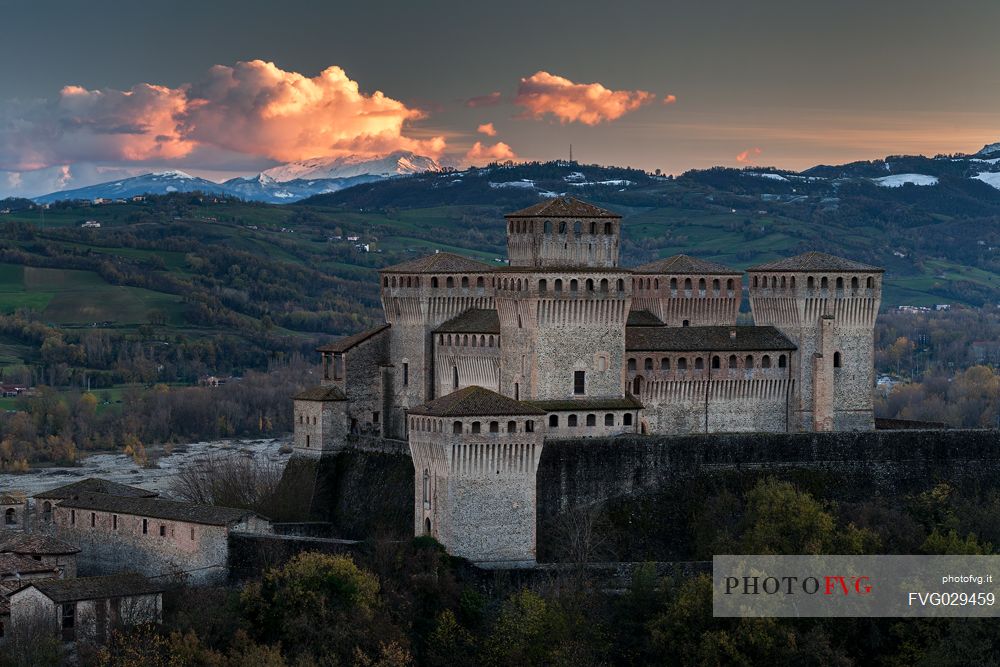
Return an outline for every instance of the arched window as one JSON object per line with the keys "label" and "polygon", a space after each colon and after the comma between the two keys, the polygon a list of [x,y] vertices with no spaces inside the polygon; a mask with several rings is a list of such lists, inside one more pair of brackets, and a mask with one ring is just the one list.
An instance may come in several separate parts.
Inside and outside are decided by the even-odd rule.
{"label": "arched window", "polygon": [[757,288],[759,283],[758,278],[758,276],[754,276],[753,279],[753,287],[756,288]]}
{"label": "arched window", "polygon": [[478,421],[473,421],[471,427],[471,432],[474,434],[479,434],[481,431],[481,423]]}
{"label": "arched window", "polygon": [[446,280],[446,287],[449,288],[453,288],[454,286],[454,281],[453,277],[447,277]]}
{"label": "arched window", "polygon": [[534,431],[534,421],[532,420],[526,420],[525,423],[525,432],[526,432],[530,433]]}
{"label": "arched window", "polygon": [[567,423],[567,427],[578,427],[578,419],[577,415],[573,414],[568,416]]}
{"label": "arched window", "polygon": [[588,414],[586,417],[586,427],[596,427],[596,414]]}
{"label": "arched window", "polygon": [[600,292],[603,293],[607,293],[609,290],[609,281],[606,279],[602,279],[600,283]]}
{"label": "arched window", "polygon": [[596,223],[591,221],[590,226],[590,232],[591,236],[596,234]]}
{"label": "arched window", "polygon": [[582,222],[577,220],[574,224],[574,234],[578,237],[581,235],[582,231]]}
{"label": "arched window", "polygon": [[727,291],[729,295],[732,295],[734,291],[734,280],[732,279],[728,279],[727,282]]}
{"label": "arched window", "polygon": [[748,370],[752,369],[754,366],[754,360],[752,355],[747,355],[745,359],[745,363],[744,367]]}
{"label": "arched window", "polygon": [[544,293],[543,294],[547,292],[547,283],[546,279],[541,279],[538,284],[538,288],[540,293]]}
{"label": "arched window", "polygon": [[705,296],[706,286],[706,282],[704,278],[703,278],[699,280],[699,291],[701,296]]}
{"label": "arched window", "polygon": [[514,386],[514,399],[516,400],[520,400],[519,395],[519,383],[515,383]]}
{"label": "arched window", "polygon": [[629,358],[627,361],[627,371],[637,371],[637,360],[634,358]]}
{"label": "arched window", "polygon": [[544,224],[544,233],[547,234],[551,234],[552,230],[552,225],[551,221],[546,221]]}
{"label": "arched window", "polygon": [[779,356],[778,365],[779,368],[785,368],[787,365],[787,360],[786,355],[783,354]]}
{"label": "arched window", "polygon": [[641,394],[642,386],[642,380],[643,380],[642,376],[636,376],[633,381],[632,393],[637,396]]}
{"label": "arched window", "polygon": [[389,287],[389,279],[388,277],[384,277],[383,280],[383,286],[385,287]]}
{"label": "arched window", "polygon": [[462,432],[462,422],[460,421],[454,421],[453,424],[453,434],[461,434]]}
{"label": "arched window", "polygon": [[670,283],[670,289],[672,292],[676,292],[678,286],[676,278],[671,278]]}
{"label": "arched window", "polygon": [[657,290],[659,289],[659,283],[658,278],[653,280],[653,288]]}
{"label": "arched window", "polygon": [[841,366],[841,354],[838,350],[834,354],[834,367],[836,368],[840,368]]}
{"label": "arched window", "polygon": [[871,276],[866,279],[866,286],[869,290],[874,288],[874,280]]}
{"label": "arched window", "polygon": [[682,325],[683,327],[687,327],[690,326],[690,321],[686,319],[684,321],[683,319]]}
{"label": "arched window", "polygon": [[761,287],[763,288],[767,288],[768,286],[768,277],[764,275],[761,279]]}
{"label": "arched window", "polygon": [[631,413],[627,413],[623,415],[623,425],[626,426],[631,426],[632,424],[632,415]]}
{"label": "arched window", "polygon": [[729,356],[728,363],[728,369],[736,369],[738,364],[737,358],[735,354]]}
{"label": "arched window", "polygon": [[769,355],[763,355],[761,362],[761,368],[767,369],[771,367],[771,360]]}
{"label": "arched window", "polygon": [[5,525],[17,525],[16,513],[14,508],[8,508],[5,512],[4,521]]}
{"label": "arched window", "polygon": [[617,291],[622,292],[624,291],[624,280],[622,279],[618,279],[617,282]]}
{"label": "arched window", "polygon": [[718,279],[714,279],[712,284],[713,294],[715,296],[719,296],[720,292],[720,282]]}
{"label": "arched window", "polygon": [[677,370],[682,371],[687,371],[687,362],[685,357],[680,357],[677,362]]}
{"label": "arched window", "polygon": [[795,278],[793,275],[790,279],[790,288],[793,289],[796,287],[796,283]]}
{"label": "arched window", "polygon": [[567,229],[565,221],[560,221],[559,224],[559,233],[561,234],[565,234]]}
{"label": "arched window", "polygon": [[556,279],[554,283],[554,291],[561,294],[562,290],[563,284],[561,279]]}
{"label": "arched window", "polygon": [[704,368],[704,362],[703,358],[699,357],[698,356],[695,360],[695,370],[703,370]]}
{"label": "arched window", "polygon": [[466,333],[463,337],[462,342],[462,346],[468,347],[469,343],[469,339],[467,334]]}
{"label": "arched window", "polygon": [[578,282],[575,278],[570,281],[569,287],[570,291],[574,293],[578,291]]}
{"label": "arched window", "polygon": [[837,277],[836,280],[836,289],[839,290],[843,290],[844,286],[844,282],[842,277]]}
{"label": "arched window", "polygon": [[484,289],[485,284],[484,282],[484,278],[480,276],[477,279],[476,285],[477,289]]}
{"label": "arched window", "polygon": [[593,292],[594,290],[594,283],[593,279],[587,279],[586,284],[586,288],[588,292]]}
{"label": "arched window", "polygon": [[558,415],[554,414],[549,416],[549,420],[548,425],[551,428],[558,428],[559,424],[559,419]]}
{"label": "arched window", "polygon": [[859,280],[856,276],[851,278],[851,288],[856,291],[859,287]]}
{"label": "arched window", "polygon": [[644,370],[649,371],[653,370],[653,359],[651,358],[646,358],[644,361]]}
{"label": "arched window", "polygon": [[457,390],[459,386],[459,382],[458,371],[457,366],[452,367],[453,374],[452,372],[453,378],[453,389]]}
{"label": "arched window", "polygon": [[431,535],[432,532],[431,527],[431,522],[430,518],[425,518],[424,527],[424,531],[425,535]]}
{"label": "arched window", "polygon": [[815,281],[814,277],[810,276],[807,279],[807,288],[810,289],[814,289],[815,285]]}
{"label": "arched window", "polygon": [[397,279],[394,275],[392,278],[391,285],[393,288],[397,287]]}
{"label": "arched window", "polygon": [[614,427],[614,415],[611,413],[606,413],[604,420],[604,425],[607,427]]}
{"label": "arched window", "polygon": [[517,429],[517,422],[512,420],[507,422],[507,432],[510,433],[516,433]]}
{"label": "arched window", "polygon": [[660,371],[669,371],[671,366],[670,363],[670,359],[666,357],[661,359],[660,366]]}
{"label": "arched window", "polygon": [[605,223],[604,232],[606,235],[610,235],[613,233],[612,228],[612,224],[610,223]]}
{"label": "arched window", "polygon": [[712,369],[720,369],[721,367],[721,360],[719,356],[716,355],[712,357]]}
{"label": "arched window", "polygon": [[684,288],[689,294],[692,289],[692,281],[690,278],[686,278],[684,284]]}
{"label": "arched window", "polygon": [[824,276],[824,277],[821,278],[821,289],[828,289],[828,278]]}

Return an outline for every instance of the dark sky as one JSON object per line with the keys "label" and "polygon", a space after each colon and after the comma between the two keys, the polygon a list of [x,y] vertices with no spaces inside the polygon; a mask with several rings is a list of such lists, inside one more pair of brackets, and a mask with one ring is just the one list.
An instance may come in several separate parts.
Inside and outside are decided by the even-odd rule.
{"label": "dark sky", "polygon": [[[261,133],[252,147],[211,137],[209,120],[198,116],[197,140],[187,136],[182,158],[99,150],[87,159],[97,140],[73,135],[68,126],[106,136],[109,115],[128,129],[138,110],[109,109],[91,99],[86,109],[56,109],[63,86],[72,85],[91,91],[127,91],[140,82],[176,89],[205,83],[209,67],[261,59],[286,72],[311,77],[336,64],[368,95],[377,90],[424,116],[405,120],[399,134],[417,141],[440,135],[447,143],[443,153],[461,159],[477,140],[486,148],[501,140],[521,159],[549,159],[565,155],[571,142],[580,161],[622,164],[675,172],[718,164],[761,163],[793,168],[904,153],[972,151],[1000,138],[1000,5],[996,0],[937,2],[716,2],[422,2],[174,1],[168,2],[0,0],[0,170],[17,173],[86,161],[107,165],[176,165],[189,171],[239,172],[306,155],[262,147],[261,142],[289,142],[287,131]],[[653,93],[636,108],[589,123],[549,110],[551,88],[537,108],[516,102],[521,79],[544,71],[578,84],[597,83],[624,96],[637,90]],[[468,109],[465,99],[500,92],[502,104]],[[212,100],[217,113],[242,113],[235,105]],[[27,159],[35,143],[53,144],[42,157]],[[478,124],[494,123],[495,137],[475,132]],[[675,95],[676,104],[663,104],[666,95]],[[187,116],[185,133],[196,123]],[[300,150],[315,150],[315,141]]]}

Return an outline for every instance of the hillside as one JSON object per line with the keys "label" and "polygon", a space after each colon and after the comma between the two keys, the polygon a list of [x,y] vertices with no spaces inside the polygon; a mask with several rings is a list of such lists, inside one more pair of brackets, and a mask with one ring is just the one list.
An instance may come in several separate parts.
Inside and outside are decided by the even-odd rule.
{"label": "hillside", "polygon": [[[175,193],[134,202],[97,205],[61,202],[44,209],[23,200],[2,203],[0,259],[0,365],[7,378],[34,372],[35,379],[55,383],[192,382],[202,375],[239,373],[295,352],[308,354],[317,341],[362,329],[381,317],[375,270],[438,249],[461,253],[499,265],[506,252],[503,214],[556,194],[573,194],[624,214],[623,262],[628,266],[682,252],[741,267],[814,248],[887,267],[885,305],[952,303],[975,305],[1000,302],[1000,191],[958,169],[956,160],[916,158],[883,166],[845,165],[835,174],[822,166],[812,175],[766,170],[717,169],[691,172],[676,178],[653,176],[639,170],[558,163],[501,166],[380,180],[283,206],[249,203],[224,196]],[[895,169],[934,176],[935,185],[880,186],[868,173],[898,175]],[[101,227],[81,228],[86,220],[99,221]]]}

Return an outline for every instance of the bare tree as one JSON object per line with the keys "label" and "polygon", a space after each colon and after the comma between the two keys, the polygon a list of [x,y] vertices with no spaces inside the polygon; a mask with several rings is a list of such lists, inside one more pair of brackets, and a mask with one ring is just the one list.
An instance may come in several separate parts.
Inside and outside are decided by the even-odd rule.
{"label": "bare tree", "polygon": [[171,495],[190,502],[255,510],[266,515],[268,508],[277,497],[283,470],[279,463],[239,457],[214,455],[183,468],[171,483]]}
{"label": "bare tree", "polygon": [[18,622],[10,628],[0,653],[0,667],[26,667],[53,666],[62,664],[64,656],[63,646],[56,634],[56,626],[53,619],[40,612],[18,617]]}

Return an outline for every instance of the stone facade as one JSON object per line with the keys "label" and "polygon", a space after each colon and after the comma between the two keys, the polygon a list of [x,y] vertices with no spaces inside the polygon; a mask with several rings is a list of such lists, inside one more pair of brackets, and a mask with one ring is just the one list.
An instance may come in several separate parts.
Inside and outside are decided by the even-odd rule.
{"label": "stone facade", "polygon": [[[541,438],[604,437],[625,434],[671,434],[872,430],[873,332],[881,294],[881,269],[820,253],[809,253],[751,268],[749,294],[754,326],[736,326],[743,289],[743,272],[683,254],[630,269],[620,267],[621,216],[573,198],[558,197],[506,216],[509,264],[497,267],[448,253],[438,253],[379,271],[386,324],[322,348],[325,381],[342,390],[344,401],[319,407],[296,400],[296,449],[315,454],[312,438],[321,440],[320,453],[336,451],[343,434],[365,433],[409,442],[417,479],[415,533],[430,532],[453,552],[481,562],[531,561],[535,537],[520,523],[528,516],[508,509],[528,498],[525,478],[534,468],[507,462],[488,475],[477,457],[498,461]],[[429,408],[449,396],[479,387],[526,409],[541,410],[529,437],[518,431],[473,431],[472,423],[503,422],[470,413],[459,429],[423,427]],[[475,508],[505,508],[502,514],[484,514]]]}

